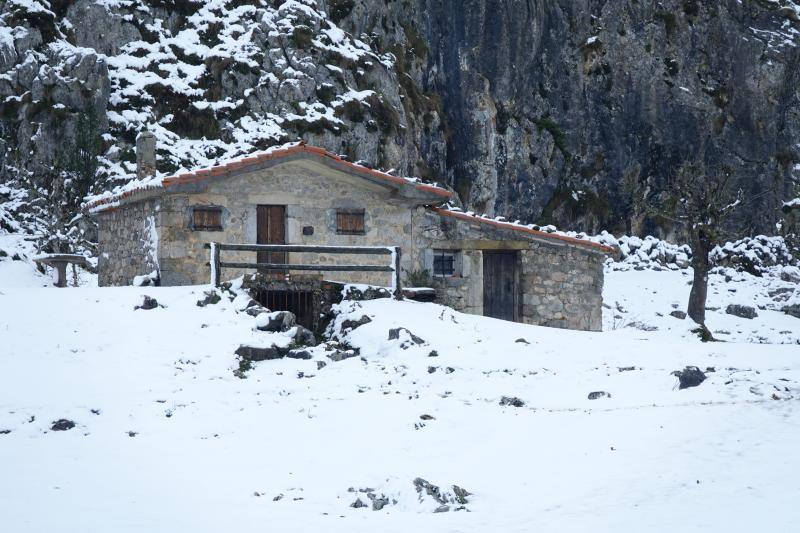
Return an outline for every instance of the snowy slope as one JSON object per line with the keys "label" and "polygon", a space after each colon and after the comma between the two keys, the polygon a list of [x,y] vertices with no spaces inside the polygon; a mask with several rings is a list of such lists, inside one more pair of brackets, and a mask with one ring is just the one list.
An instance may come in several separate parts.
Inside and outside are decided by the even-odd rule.
{"label": "snowy slope", "polygon": [[[0,288],[0,431],[0,502],[4,530],[13,531],[410,531],[796,531],[800,525],[797,446],[800,436],[800,350],[796,344],[702,343],[675,317],[657,317],[689,291],[680,272],[610,272],[605,297],[627,311],[605,310],[613,323],[615,314],[660,326],[657,332],[622,326],[600,334],[563,331],[464,315],[437,305],[383,300],[344,303],[334,328],[342,339],[361,349],[361,356],[334,362],[318,347],[312,360],[263,361],[240,380],[232,375],[238,364],[233,352],[242,343],[285,342],[285,335],[254,331],[255,319],[237,311],[228,299],[202,308],[195,305],[205,288]],[[452,493],[453,484],[470,491],[466,510],[434,513],[439,504],[413,487],[418,476]],[[689,365],[715,369],[699,387],[680,390],[671,372]],[[778,326],[778,316],[766,312],[749,326],[764,335]],[[388,330],[402,326],[425,341],[415,346],[406,334],[388,341]],[[146,292],[165,306],[147,311],[134,309]],[[368,315],[372,322],[341,333],[342,321]],[[381,511],[371,511],[366,489],[389,502]],[[53,420],[72,419],[77,427],[63,432],[50,431]],[[740,294],[758,294],[749,282],[739,282]],[[522,407],[500,404],[504,396],[523,400]],[[711,313],[712,330],[728,318]],[[611,396],[589,401],[589,392],[608,392]],[[659,288],[652,297],[642,293],[644,286]],[[358,498],[368,503],[366,508],[350,507]]]}
{"label": "snowy slope", "polygon": [[[729,269],[720,269],[709,276],[709,290],[706,311],[706,324],[717,339],[738,342],[800,344],[800,320],[779,311],[787,305],[800,303],[800,286],[795,282],[780,279],[781,266],[764,276],[758,277],[745,273],[737,273]],[[685,311],[691,286],[692,269],[675,271],[606,271],[604,297],[604,330],[633,329],[649,336],[668,339],[678,334],[687,337],[686,331],[694,326],[689,319],[679,320],[669,314],[674,311]],[[725,313],[730,304],[755,307],[758,316],[752,319],[742,318]],[[790,270],[794,267],[782,267]]]}

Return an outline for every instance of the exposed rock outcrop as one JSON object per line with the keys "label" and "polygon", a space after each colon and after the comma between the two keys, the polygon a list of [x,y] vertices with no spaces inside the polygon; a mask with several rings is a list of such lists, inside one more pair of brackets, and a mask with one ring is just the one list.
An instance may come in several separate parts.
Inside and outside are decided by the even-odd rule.
{"label": "exposed rock outcrop", "polygon": [[800,8],[795,0],[705,2],[690,0],[591,2],[587,0],[421,0],[390,2],[327,0],[279,3],[257,0],[221,4],[201,2],[24,2],[0,1],[0,182],[21,184],[29,176],[44,186],[66,140],[80,140],[75,131],[90,129],[102,138],[96,193],[134,177],[133,142],[138,131],[149,126],[158,138],[159,173],[164,174],[301,137],[355,160],[451,184],[470,209],[589,232],[605,229],[670,236],[670,222],[649,216],[644,204],[664,191],[674,170],[687,161],[697,162],[706,174],[729,172],[746,194],[748,207],[735,213],[730,230],[771,232],[783,200],[792,196],[791,177],[799,161],[800,99],[796,90],[800,68]]}

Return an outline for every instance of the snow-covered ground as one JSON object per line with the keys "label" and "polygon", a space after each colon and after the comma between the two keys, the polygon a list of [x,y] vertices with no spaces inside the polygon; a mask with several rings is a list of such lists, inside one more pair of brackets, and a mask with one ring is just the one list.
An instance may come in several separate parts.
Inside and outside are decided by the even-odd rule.
{"label": "snow-covered ground", "polygon": [[[700,343],[687,321],[670,316],[674,304],[684,310],[690,277],[682,271],[609,272],[606,280],[603,334],[562,331],[464,315],[434,304],[380,300],[344,303],[335,326],[342,340],[360,349],[360,356],[334,362],[318,347],[310,360],[285,359],[255,363],[244,380],[233,376],[238,363],[233,351],[242,343],[286,343],[285,334],[254,331],[255,318],[236,312],[233,301],[197,307],[206,287],[51,288],[25,261],[0,260],[0,432],[0,481],[0,528],[8,532],[343,531],[593,531],[765,531],[800,531],[800,410],[800,320],[770,310],[769,291],[793,284],[770,278],[711,276],[709,327],[728,342]],[[453,484],[470,492],[465,504],[451,503],[449,512],[433,513],[442,505],[413,485],[419,476],[453,497]],[[679,390],[672,372],[689,365],[707,370],[708,379],[697,387]],[[764,306],[753,321],[724,314],[728,302]],[[341,334],[342,321],[367,315],[372,321]],[[163,307],[134,311],[143,294],[154,296]],[[51,423],[61,418],[75,421],[74,429],[52,432]],[[389,341],[389,329],[403,327],[425,342],[416,345],[407,331]],[[369,494],[388,501],[382,510],[372,511]],[[504,396],[518,398],[524,406],[500,405]],[[589,393],[603,391],[611,395],[590,400]],[[367,507],[350,507],[358,498]]]}
{"label": "snow-covered ground", "polygon": [[[772,274],[758,277],[728,269],[720,269],[709,277],[709,288],[706,309],[706,324],[717,339],[736,342],[800,344],[800,320],[779,310],[787,304],[800,304],[800,286],[796,283],[779,279],[781,267],[771,268]],[[604,292],[604,330],[632,329],[647,330],[655,328],[653,336],[667,342],[677,335],[684,336],[694,325],[689,319],[679,320],[669,314],[674,311],[685,311],[692,280],[692,269],[674,271],[612,271],[606,273]],[[758,316],[752,319],[742,318],[725,313],[730,304],[754,307]]]}

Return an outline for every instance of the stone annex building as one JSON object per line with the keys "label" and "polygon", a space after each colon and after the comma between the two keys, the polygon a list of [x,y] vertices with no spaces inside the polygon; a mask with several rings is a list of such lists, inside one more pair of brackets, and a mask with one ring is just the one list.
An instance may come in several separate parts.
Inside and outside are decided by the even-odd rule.
{"label": "stone annex building", "polygon": [[[99,222],[99,285],[129,285],[135,276],[155,272],[161,285],[207,284],[210,279],[208,243],[322,245],[349,246],[400,246],[404,286],[427,275],[427,286],[436,290],[436,301],[464,312],[553,327],[599,331],[601,327],[603,261],[611,249],[588,241],[531,229],[525,226],[476,216],[446,207],[451,191],[353,164],[323,149],[296,143],[210,168],[151,181],[117,194],[97,198],[87,206]],[[291,252],[266,261],[274,263],[352,264],[356,260],[370,265],[387,258],[367,256],[322,256]],[[324,279],[389,286],[391,274],[384,272],[319,272]],[[146,132],[137,141],[137,160],[140,178],[155,174],[155,139]],[[225,261],[254,262],[256,252],[228,252]],[[243,270],[227,269],[222,273],[225,280],[244,274]],[[309,272],[289,272],[290,276],[304,276]]]}

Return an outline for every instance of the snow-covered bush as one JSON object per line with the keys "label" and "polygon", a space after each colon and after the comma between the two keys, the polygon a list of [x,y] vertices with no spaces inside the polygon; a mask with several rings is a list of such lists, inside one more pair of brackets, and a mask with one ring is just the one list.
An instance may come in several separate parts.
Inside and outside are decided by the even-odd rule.
{"label": "snow-covered bush", "polygon": [[[642,238],[624,235],[617,238],[605,231],[599,235],[586,237],[595,242],[618,248],[619,252],[611,268],[618,270],[624,270],[630,268],[659,268],[666,267],[672,269],[689,267],[693,251],[688,244],[679,245],[648,236]],[[759,276],[771,267],[793,265],[797,262],[784,238],[780,236],[760,236],[749,237],[715,247],[710,254],[711,263],[715,266],[750,272]]]}
{"label": "snow-covered bush", "polygon": [[794,264],[797,260],[793,256],[784,238],[780,236],[768,236],[760,235],[755,237],[749,237],[715,247],[710,254],[711,261],[715,266],[729,267],[759,275],[769,267]]}
{"label": "snow-covered bush", "polygon": [[692,256],[691,248],[687,245],[678,245],[649,236],[643,238],[625,235],[616,237],[604,231],[599,235],[590,237],[591,241],[617,248],[619,252],[615,262],[623,268],[634,267],[650,268],[656,266],[663,266],[674,269],[688,267]]}

